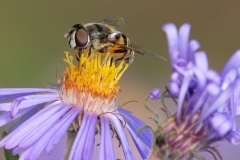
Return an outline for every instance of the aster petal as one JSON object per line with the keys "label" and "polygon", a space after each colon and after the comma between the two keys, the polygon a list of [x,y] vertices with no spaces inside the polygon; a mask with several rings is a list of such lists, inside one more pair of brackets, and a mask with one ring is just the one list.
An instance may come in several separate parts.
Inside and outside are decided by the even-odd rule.
{"label": "aster petal", "polygon": [[54,134],[56,130],[55,129],[57,127],[52,128],[54,129],[47,131],[49,132],[46,132],[46,134],[42,135],[41,140],[37,140],[36,138],[36,142],[26,149],[23,153],[24,155],[25,153],[26,160],[32,160],[37,159],[44,149],[50,138]]}
{"label": "aster petal", "polygon": [[230,86],[228,85],[230,85],[236,80],[237,76],[237,70],[235,69],[231,69],[226,75],[223,80],[221,89],[224,90]]}
{"label": "aster petal", "polygon": [[189,37],[191,25],[189,24],[184,24],[180,27],[179,32],[179,47],[181,55],[181,58],[186,59],[188,58],[188,53],[187,55],[189,48]]}
{"label": "aster petal", "polygon": [[[13,94],[15,95],[0,95],[0,102],[7,101],[5,100],[10,100],[15,98],[27,95],[29,94]],[[28,93],[30,94],[32,93]]]}
{"label": "aster petal", "polygon": [[[137,136],[137,129],[140,129],[138,128],[134,128],[131,124],[130,126],[127,122],[126,125],[126,126],[132,138],[133,139],[136,146],[140,154],[143,159],[147,159],[149,152],[142,141],[141,141],[140,137]],[[118,115],[115,115],[124,123],[125,121],[122,116]]]}
{"label": "aster petal", "polygon": [[221,91],[220,87],[214,83],[209,83],[205,88],[204,90],[196,92],[191,98],[188,102],[186,108],[184,110],[184,114],[186,118],[188,113],[189,115],[190,113],[189,123],[191,120],[197,112],[199,110],[202,108],[203,108],[204,104],[208,106],[210,104],[207,104],[208,100],[212,98],[213,96],[217,96]]}
{"label": "aster petal", "polygon": [[[43,109],[41,110],[29,119],[26,121],[16,129],[13,131],[7,136],[3,138],[0,142],[0,146],[6,145],[5,148],[10,149],[17,145],[21,141],[21,137],[26,134],[28,134],[28,129],[30,128],[36,127],[44,121],[45,121],[63,106],[61,104],[60,102],[54,102]],[[37,116],[41,116],[41,119],[36,118],[34,117],[39,117]]]}
{"label": "aster petal", "polygon": [[63,118],[61,118],[61,120],[55,125],[58,125],[60,129],[56,132],[49,142],[46,148],[47,153],[49,153],[50,154],[55,145],[58,144],[61,139],[66,132],[68,128],[77,116],[81,110],[82,109],[73,107],[70,111],[69,110]]}
{"label": "aster petal", "polygon": [[30,160],[28,159],[27,158],[28,154],[32,151],[31,150],[27,150],[23,152],[19,158],[19,160]]}
{"label": "aster petal", "polygon": [[[86,160],[91,158],[93,153],[94,144],[94,140],[96,127],[97,115],[93,113],[91,113],[85,112],[83,117],[81,126],[74,141],[69,157],[69,159],[86,159]],[[86,144],[84,145],[81,144]]]}
{"label": "aster petal", "polygon": [[200,69],[205,73],[208,71],[208,62],[206,54],[204,51],[198,51],[200,52],[196,52],[194,55],[194,61],[197,68]]}
{"label": "aster petal", "polygon": [[111,137],[111,133],[109,125],[108,118],[103,115],[101,117],[100,115],[101,127],[101,138],[100,147],[99,156],[99,160],[111,160],[116,159],[115,157],[114,148]]}
{"label": "aster petal", "polygon": [[[196,50],[200,48],[200,43],[196,40],[190,40],[189,45],[190,50],[193,54],[195,51],[198,51]],[[193,60],[192,58],[191,60]]]}
{"label": "aster petal", "polygon": [[[39,111],[39,107],[36,107],[26,113],[24,116],[13,125],[12,125],[8,131],[9,133],[13,131],[14,130],[24,122],[34,115]],[[26,109],[28,109],[27,107]],[[19,115],[19,112],[18,113]]]}
{"label": "aster petal", "polygon": [[10,95],[24,93],[32,93],[47,92],[57,92],[56,89],[44,88],[1,88],[0,91],[0,95]]}
{"label": "aster petal", "polygon": [[28,132],[32,134],[29,135],[29,134],[24,137],[23,136],[21,137],[22,139],[20,143],[19,142],[18,147],[22,148],[26,148],[30,146],[32,144],[38,139],[51,127],[73,106],[71,105],[63,105],[63,106],[59,111],[55,112],[54,116],[49,117],[47,121],[45,121],[36,127],[34,128],[29,129]]}
{"label": "aster petal", "polygon": [[165,24],[162,28],[163,30],[166,34],[168,41],[168,46],[171,62],[172,64],[176,62],[179,57],[178,44],[178,34],[176,26],[172,23],[167,23],[169,24]]}
{"label": "aster petal", "polygon": [[13,102],[8,102],[0,104],[0,111],[10,111],[10,110],[12,103]]}
{"label": "aster petal", "polygon": [[237,106],[236,110],[236,114],[237,116],[240,115],[240,106]]}
{"label": "aster petal", "polygon": [[[73,120],[77,115],[76,113],[76,109],[74,108],[73,108],[67,112],[61,119],[50,128],[49,128],[47,132],[42,135],[41,140],[37,140],[34,144],[29,147],[28,149],[32,150],[31,151],[28,156],[29,159],[35,159],[39,157],[39,156],[47,145],[48,145],[50,140],[60,131],[62,131],[62,127],[61,126],[67,121],[69,121],[69,119]],[[68,122],[68,126],[70,125],[72,121],[70,123]],[[63,131],[66,132],[66,130]]]}
{"label": "aster petal", "polygon": [[179,99],[178,103],[176,117],[177,115],[177,121],[180,122],[180,117],[182,112],[182,108],[185,97],[188,90],[189,84],[191,80],[192,76],[192,74],[188,72],[186,72],[184,76],[184,77],[181,88],[179,95]]}
{"label": "aster petal", "polygon": [[188,103],[186,109],[184,111],[184,117],[187,117],[188,113],[190,116],[188,120],[189,123],[199,109],[201,108],[203,104],[206,100],[207,96],[206,98],[207,94],[207,89],[206,89],[201,93],[197,93],[192,97],[191,98]]}
{"label": "aster petal", "polygon": [[[137,130],[142,127],[146,125],[146,124],[131,114],[131,112],[126,110],[122,108],[118,108],[118,112],[123,115],[126,119],[127,122],[129,122],[129,127],[131,127],[131,128],[135,133],[136,134],[137,134]],[[149,129],[144,129],[146,130],[140,131],[142,132],[138,134],[138,136],[150,149],[152,146],[152,135]]]}
{"label": "aster petal", "polygon": [[143,159],[147,159],[149,154],[149,151],[148,150],[144,145],[140,139],[136,134],[135,131],[136,133],[136,129],[134,132],[132,129],[127,123],[126,125],[128,130],[131,136],[134,141],[134,143],[137,147],[138,150],[140,154]]}
{"label": "aster petal", "polygon": [[239,145],[240,143],[240,131],[238,128],[237,130],[232,132],[228,135],[226,139],[231,143],[235,145]]}
{"label": "aster petal", "polygon": [[44,88],[1,88],[0,91],[0,102],[3,101],[8,100],[22,96],[23,96],[35,93],[46,92],[53,93],[57,93],[57,90],[56,89]]}
{"label": "aster petal", "polygon": [[226,64],[221,73],[221,74],[224,78],[225,76],[229,71],[230,70],[233,68],[238,68],[240,65],[240,50],[237,50],[231,57]]}
{"label": "aster petal", "polygon": [[[234,89],[231,96],[230,97],[229,101],[227,103],[226,111],[232,119],[234,121],[236,121],[236,116],[240,115],[239,114],[240,98],[239,100],[240,94],[240,81],[238,80],[235,82]],[[237,128],[237,123],[233,123],[233,130],[236,130]]]}
{"label": "aster petal", "polygon": [[40,107],[42,104],[38,104],[40,105],[35,105],[28,108],[23,109],[18,112],[14,118],[11,118],[10,113],[11,112],[5,112],[0,114],[0,126],[7,125],[5,124],[9,123],[14,120],[28,112],[33,109],[36,108]]}
{"label": "aster petal", "polygon": [[197,125],[198,124],[200,123],[208,117],[215,111],[220,107],[218,106],[222,106],[222,104],[224,104],[231,94],[232,90],[232,88],[228,87],[224,92],[220,93],[220,95],[212,102],[215,102],[211,105],[205,105],[205,108],[204,106],[201,112],[202,113],[199,118],[198,121]]}
{"label": "aster petal", "polygon": [[206,76],[206,72],[204,72],[198,68],[196,66],[193,70],[195,77],[197,80],[196,84],[197,82],[197,89],[199,90],[204,88],[206,84],[207,81]]}
{"label": "aster petal", "polygon": [[59,100],[59,95],[55,94],[45,94],[43,95],[35,95],[20,97],[15,99],[12,103],[11,110],[10,108],[11,112],[11,117],[13,118],[17,113],[19,109],[26,108],[31,106],[53,101],[58,100]]}
{"label": "aster petal", "polygon": [[208,81],[215,83],[218,85],[220,85],[221,81],[221,79],[219,75],[216,71],[209,69],[207,72],[207,77]]}
{"label": "aster petal", "polygon": [[19,147],[16,147],[12,149],[12,155],[14,156],[18,154],[21,150]]}
{"label": "aster petal", "polygon": [[217,131],[220,137],[222,137],[226,135],[226,133],[228,133],[232,128],[232,122],[227,114],[219,113],[215,113],[210,119],[210,123],[211,125],[214,129],[215,130]]}
{"label": "aster petal", "polygon": [[[37,139],[35,143],[26,149],[20,149],[24,151],[23,152],[20,157],[25,157],[22,159],[26,160],[27,159],[32,160],[37,159],[41,154],[42,156],[42,153],[45,147],[48,143],[49,139],[54,136],[55,133],[60,126],[53,126],[52,128],[41,137],[42,138],[38,140]],[[19,148],[18,146],[14,148],[13,151],[16,154],[20,152]]]}
{"label": "aster petal", "polygon": [[130,149],[130,148],[125,132],[123,127],[122,126],[122,125],[119,120],[116,116],[108,113],[109,114],[105,114],[108,116],[115,128],[115,130],[116,130],[121,142],[124,153],[126,160],[133,160],[134,158],[132,153]]}

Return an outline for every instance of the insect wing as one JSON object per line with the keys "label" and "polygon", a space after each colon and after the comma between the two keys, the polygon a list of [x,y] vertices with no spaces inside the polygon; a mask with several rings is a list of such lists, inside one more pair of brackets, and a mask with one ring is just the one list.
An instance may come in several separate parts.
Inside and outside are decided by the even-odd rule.
{"label": "insect wing", "polygon": [[100,22],[100,23],[112,26],[117,30],[121,29],[124,25],[124,19],[122,18],[108,18],[103,20]]}
{"label": "insect wing", "polygon": [[166,61],[166,59],[162,56],[157,53],[156,53],[141,46],[137,44],[131,42],[129,46],[131,46],[126,48],[128,48],[139,54],[153,58],[157,58],[157,59]]}

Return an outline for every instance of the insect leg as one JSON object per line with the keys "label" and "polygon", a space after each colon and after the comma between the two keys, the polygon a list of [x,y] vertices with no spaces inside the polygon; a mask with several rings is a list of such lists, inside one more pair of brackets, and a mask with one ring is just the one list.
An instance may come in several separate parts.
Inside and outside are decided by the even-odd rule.
{"label": "insect leg", "polygon": [[91,48],[89,48],[88,52],[86,57],[89,58],[90,58],[91,54]]}
{"label": "insect leg", "polygon": [[83,49],[79,49],[78,52],[78,57],[75,52],[75,56],[76,58],[79,62],[79,57],[80,59],[82,52],[83,54]]}

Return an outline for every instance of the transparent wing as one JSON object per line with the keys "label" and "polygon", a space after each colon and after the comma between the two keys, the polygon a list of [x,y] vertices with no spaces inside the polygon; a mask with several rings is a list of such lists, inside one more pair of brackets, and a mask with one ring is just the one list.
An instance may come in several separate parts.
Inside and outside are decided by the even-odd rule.
{"label": "transparent wing", "polygon": [[122,47],[127,49],[132,50],[136,53],[146,56],[153,58],[157,58],[157,59],[166,61],[166,59],[162,56],[157,53],[156,53],[145,48],[137,44],[131,42],[129,46],[125,46],[121,45]]}
{"label": "transparent wing", "polygon": [[124,25],[124,19],[120,17],[121,18],[108,18],[101,21],[100,23],[106,24],[112,26],[117,30],[121,29]]}

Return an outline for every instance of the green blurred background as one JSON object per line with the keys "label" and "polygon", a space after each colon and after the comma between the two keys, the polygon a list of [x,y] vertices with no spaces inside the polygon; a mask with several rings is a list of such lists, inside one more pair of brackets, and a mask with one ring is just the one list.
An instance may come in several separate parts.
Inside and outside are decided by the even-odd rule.
{"label": "green blurred background", "polygon": [[[109,17],[123,17],[125,20],[125,25],[121,31],[127,35],[130,40],[162,55],[168,59],[168,54],[166,37],[161,28],[164,23],[173,22],[179,27],[183,23],[187,22],[192,25],[191,38],[197,39],[201,44],[201,49],[206,51],[209,59],[210,67],[219,71],[228,59],[236,50],[240,48],[240,2],[236,0],[221,1],[217,0],[199,1],[184,0],[178,1],[168,0],[153,0],[149,1],[145,0],[97,1],[90,0],[66,1],[61,2],[56,0],[48,1],[6,1],[2,0],[0,3],[0,17],[1,21],[0,30],[0,87],[48,87],[50,83],[56,83],[56,69],[58,69],[60,77],[66,65],[63,61],[64,55],[64,51],[71,51],[67,41],[63,36],[73,24],[80,23],[97,22]],[[123,107],[134,112],[135,115],[153,126],[155,125],[147,118],[151,115],[144,109],[143,104],[145,98],[152,89],[156,87],[163,89],[168,82],[170,73],[169,61],[165,62],[137,55],[136,54],[134,63],[125,73],[120,82],[122,92],[119,96],[119,103],[122,104],[131,100],[137,100],[139,103],[131,103]],[[219,143],[218,145],[224,159],[238,160],[240,155],[240,147],[230,145],[227,143]],[[118,149],[118,158],[122,158],[122,151]],[[157,111],[158,102],[153,102],[152,104]],[[4,159],[2,150],[0,154],[0,159]],[[175,106],[170,106],[171,111],[175,111]],[[208,160],[213,158],[205,153]],[[6,130],[9,126],[4,126],[1,130]],[[139,159],[139,155],[135,152],[137,159]]]}

